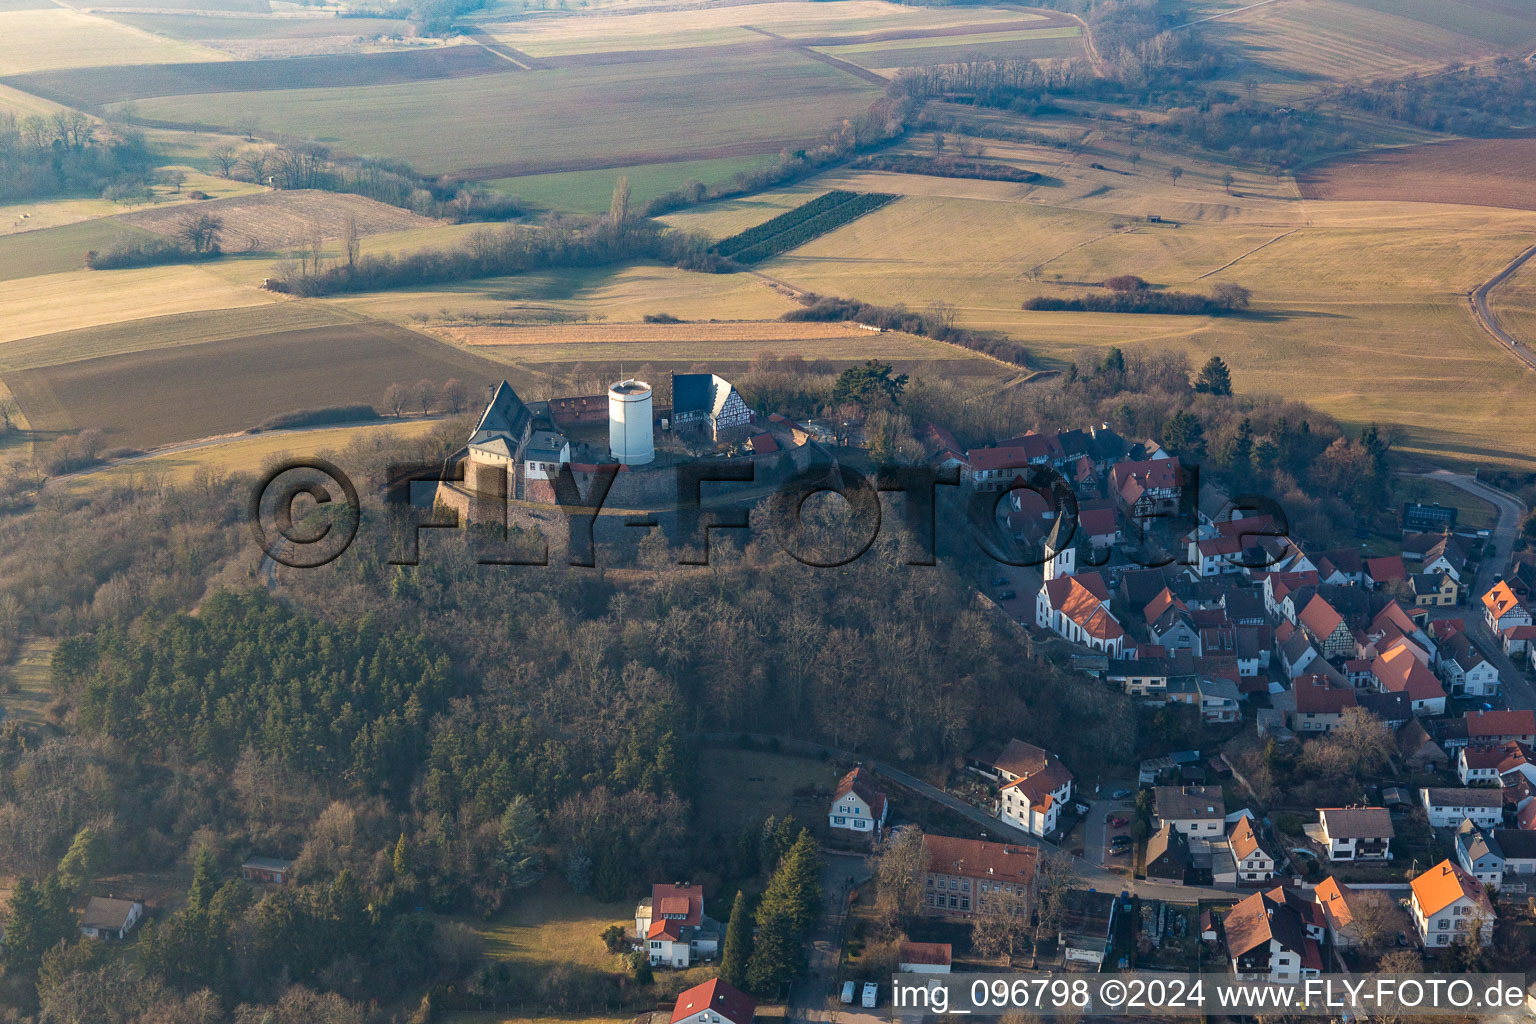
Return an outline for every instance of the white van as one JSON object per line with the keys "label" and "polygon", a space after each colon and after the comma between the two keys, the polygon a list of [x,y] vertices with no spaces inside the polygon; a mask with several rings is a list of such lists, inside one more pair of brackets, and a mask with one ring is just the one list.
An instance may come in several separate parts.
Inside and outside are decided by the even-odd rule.
{"label": "white van", "polygon": [[854,1000],[855,990],[855,981],[849,980],[843,984],[841,992],[841,1002],[845,1005],[852,1005]]}
{"label": "white van", "polygon": [[873,982],[868,982],[864,984],[862,992],[862,1006],[866,1008],[872,1008],[876,1007],[878,988],[877,984]]}

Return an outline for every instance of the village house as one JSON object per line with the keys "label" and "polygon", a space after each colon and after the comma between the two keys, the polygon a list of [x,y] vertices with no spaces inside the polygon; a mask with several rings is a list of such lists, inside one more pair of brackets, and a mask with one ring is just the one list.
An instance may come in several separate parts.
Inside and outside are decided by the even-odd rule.
{"label": "village house", "polygon": [[1447,571],[1415,573],[1409,579],[1409,589],[1416,607],[1450,607],[1457,604],[1460,594],[1460,585],[1456,578]]}
{"label": "village house", "polygon": [[1463,786],[1490,784],[1498,785],[1501,779],[1500,766],[1507,756],[1499,746],[1480,744],[1457,747],[1456,763],[1457,775]]}
{"label": "village house", "polygon": [[1532,625],[1532,615],[1515,595],[1507,581],[1499,581],[1482,598],[1486,623],[1495,634],[1502,634],[1507,630],[1515,627]]}
{"label": "village house", "polygon": [[1169,824],[1188,837],[1208,840],[1221,837],[1225,828],[1225,810],[1224,797],[1220,787],[1189,785],[1185,786],[1157,786],[1154,791],[1154,815],[1159,824]]}
{"label": "village house", "polygon": [[1379,589],[1393,584],[1406,582],[1407,574],[1403,559],[1399,556],[1384,556],[1375,558],[1366,559],[1364,582],[1369,589]]}
{"label": "village house", "polygon": [[1145,874],[1148,879],[1181,885],[1190,883],[1193,861],[1187,837],[1170,823],[1164,823],[1148,841],[1145,853]]}
{"label": "village house", "polygon": [[685,990],[678,996],[673,1008],[670,1020],[673,1024],[753,1024],[756,1006],[755,1001],[726,982],[717,978]]}
{"label": "village house", "polygon": [[843,776],[834,792],[829,812],[829,827],[836,829],[842,829],[877,837],[884,825],[887,808],[886,796],[874,784],[870,773],[859,766]]}
{"label": "village house", "polygon": [[1420,790],[1421,801],[1426,810],[1431,826],[1437,828],[1455,828],[1465,819],[1471,819],[1478,827],[1491,828],[1498,826],[1503,821],[1503,799],[1499,789],[1467,787],[1425,787]]}
{"label": "village house", "polygon": [[922,838],[923,874],[923,912],[931,916],[969,919],[992,893],[1031,902],[1039,851],[1037,847],[931,835]]}
{"label": "village house", "polygon": [[1295,680],[1292,689],[1294,708],[1289,717],[1289,727],[1298,733],[1327,733],[1339,725],[1343,710],[1357,706],[1356,692],[1351,688],[1333,687],[1325,676],[1309,673]]}
{"label": "village house", "polygon": [[1429,950],[1446,947],[1458,939],[1464,939],[1475,927],[1484,943],[1491,939],[1495,920],[1494,911],[1484,886],[1458,864],[1445,860],[1412,880],[1411,912],[1422,943]]}
{"label": "village house", "polygon": [[1241,698],[1238,685],[1229,679],[1200,677],[1195,681],[1202,721],[1208,724],[1229,724],[1237,721],[1240,716],[1239,702]]}
{"label": "village house", "polygon": [[1228,910],[1223,923],[1227,946],[1234,974],[1241,980],[1293,983],[1322,973],[1323,965],[1319,944],[1326,932],[1326,920],[1319,906],[1280,886],[1248,897]]}
{"label": "village house", "polygon": [[1464,713],[1466,744],[1501,744],[1511,742],[1518,742],[1530,745],[1536,742],[1536,711],[1528,709],[1488,710],[1478,709]]}
{"label": "village house", "polygon": [[1422,573],[1449,573],[1459,584],[1467,563],[1467,555],[1460,541],[1451,534],[1411,534],[1404,537],[1402,543],[1402,556],[1405,562],[1416,562],[1416,571]]}
{"label": "village house", "polygon": [[1112,893],[1073,889],[1065,894],[1057,930],[1057,946],[1061,953],[1063,963],[1068,970],[1080,969],[1099,970],[1112,948],[1116,914],[1120,901]]}
{"label": "village house", "polygon": [[1536,831],[1513,829],[1497,829],[1492,832],[1492,837],[1499,849],[1503,858],[1506,875],[1522,879],[1536,874]]}
{"label": "village house", "polygon": [[994,812],[1000,819],[1034,835],[1047,837],[1057,830],[1060,813],[1071,799],[1074,776],[1055,756],[1037,746],[1011,738],[996,755],[972,755],[972,764],[999,782],[999,792]]}
{"label": "village house", "polygon": [[1178,459],[1165,457],[1141,461],[1127,461],[1116,463],[1110,470],[1110,488],[1129,519],[1138,519],[1150,516],[1165,516],[1177,513],[1182,493],[1183,473]]}
{"label": "village house", "polygon": [[1481,697],[1498,695],[1501,680],[1498,669],[1487,657],[1469,632],[1462,631],[1454,634],[1440,643],[1437,652],[1439,673],[1453,695]]}
{"label": "village house", "polygon": [[1235,867],[1236,877],[1239,882],[1268,881],[1274,876],[1277,863],[1276,858],[1264,845],[1255,829],[1253,818],[1245,813],[1230,829],[1228,834],[1230,854]]}
{"label": "village house", "polygon": [[140,901],[102,897],[91,897],[87,904],[81,921],[80,932],[83,937],[120,940],[125,939],[143,917],[144,905]]}
{"label": "village house", "polygon": [[730,382],[713,373],[675,373],[671,374],[673,428],[684,432],[695,431],[716,442],[740,441],[744,439],[749,429],[752,413],[739,393]]}
{"label": "village house", "polygon": [[1316,886],[1312,897],[1322,912],[1330,942],[1338,948],[1351,948],[1359,943],[1355,921],[1357,913],[1361,912],[1362,896],[1330,875]]}
{"label": "village house", "polygon": [[1314,595],[1297,615],[1296,621],[1306,632],[1326,658],[1342,657],[1352,654],[1355,648],[1353,635],[1341,614],[1326,600],[1320,595]]}
{"label": "village house", "polygon": [[1463,821],[1456,831],[1454,842],[1457,861],[1462,868],[1486,887],[1496,888],[1502,884],[1505,871],[1505,858],[1491,830],[1481,829],[1469,819]]}
{"label": "village house", "polygon": [[1379,655],[1371,663],[1371,668],[1381,691],[1403,693],[1408,697],[1412,709],[1416,715],[1439,715],[1445,712],[1446,694],[1439,680],[1420,658],[1417,649],[1400,640],[1399,643]]}
{"label": "village house", "polygon": [[1137,658],[1109,660],[1104,679],[1120,687],[1128,696],[1159,698],[1167,691],[1170,675],[1168,659],[1162,656],[1148,656],[1146,650],[1149,645],[1138,648]]}
{"label": "village house", "polygon": [[642,940],[651,965],[687,968],[701,959],[711,959],[718,953],[721,929],[717,923],[703,914],[703,886],[679,883],[653,884],[652,896],[637,905],[635,935]]}
{"label": "village house", "polygon": [[266,857],[250,857],[241,866],[242,877],[245,881],[261,885],[283,886],[289,881],[292,868],[292,860]]}
{"label": "village house", "polygon": [[1331,861],[1388,861],[1392,859],[1390,844],[1395,832],[1388,809],[1383,808],[1352,807],[1318,809],[1322,842]]}

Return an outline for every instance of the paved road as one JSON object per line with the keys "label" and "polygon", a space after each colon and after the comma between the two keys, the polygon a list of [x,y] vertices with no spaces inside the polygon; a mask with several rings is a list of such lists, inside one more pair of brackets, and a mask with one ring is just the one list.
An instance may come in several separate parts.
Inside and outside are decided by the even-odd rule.
{"label": "paved road", "polygon": [[789,1015],[800,1020],[825,1019],[825,1011],[836,1005],[838,967],[843,943],[843,927],[848,912],[850,891],[870,878],[871,870],[867,856],[826,853],[820,875],[825,904],[822,918],[813,932],[807,971],[792,984],[789,1002]]}
{"label": "paved road", "polygon": [[1536,368],[1536,354],[1504,330],[1488,303],[1490,292],[1508,279],[1536,254],[1536,245],[1524,252],[1495,276],[1472,291],[1469,296],[1469,304],[1475,318],[1481,327],[1529,367]]}
{"label": "paved road", "polygon": [[1526,511],[1525,505],[1514,496],[1470,476],[1442,469],[1419,475],[1447,483],[1493,505],[1498,512],[1498,520],[1492,532],[1493,554],[1485,558],[1476,579],[1468,582],[1470,591],[1466,607],[1431,610],[1432,617],[1464,617],[1472,636],[1480,642],[1489,658],[1500,672],[1505,706],[1512,708],[1536,709],[1536,690],[1528,676],[1503,653],[1501,642],[1486,625],[1482,617],[1481,597],[1504,572],[1509,564],[1520,522]]}

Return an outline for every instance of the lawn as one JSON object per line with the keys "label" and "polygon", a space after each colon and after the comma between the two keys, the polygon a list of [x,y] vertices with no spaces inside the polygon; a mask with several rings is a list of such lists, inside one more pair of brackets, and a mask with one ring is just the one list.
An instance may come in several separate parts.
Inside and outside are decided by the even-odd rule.
{"label": "lawn", "polygon": [[609,953],[600,937],[601,932],[615,922],[633,930],[634,904],[630,902],[607,904],[573,892],[561,882],[548,879],[536,887],[516,894],[510,901],[514,906],[489,922],[467,922],[485,938],[487,957],[535,966],[565,964],[607,972],[617,970],[614,954]]}
{"label": "lawn", "polygon": [[429,173],[460,171],[485,180],[546,171],[590,169],[676,160],[752,156],[811,141],[836,120],[863,111],[879,92],[870,84],[786,49],[769,49],[732,57],[711,55],[589,68],[565,68],[393,85],[270,91],[261,94],[225,93],[145,99],[136,104],[142,116],[177,122],[229,125],[259,102],[263,129],[330,142],[349,152],[402,159]]}
{"label": "lawn", "polygon": [[[121,209],[102,200],[63,200],[48,204],[19,205],[0,210],[0,217],[9,216],[9,220],[0,220],[0,225],[15,227],[22,213],[36,211],[39,229],[0,234],[0,283],[46,275],[82,271],[86,251],[103,250],[124,242],[149,239],[150,235],[113,219],[93,214],[91,218],[48,227],[45,222],[53,216],[68,217],[79,211],[102,211],[103,205]],[[0,308],[0,322],[9,317],[9,309]],[[56,214],[46,207],[61,207]]]}
{"label": "lawn", "polygon": [[1401,476],[1396,479],[1394,486],[1394,497],[1398,503],[1411,502],[1433,503],[1458,508],[1457,527],[1463,529],[1492,529],[1497,523],[1497,513],[1493,506],[1461,489],[1439,480],[1407,476]]}
{"label": "lawn", "polygon": [[[313,429],[264,433],[194,449],[164,454],[104,467],[66,479],[61,483],[72,492],[87,492],[101,488],[152,480],[175,485],[185,485],[201,470],[221,475],[258,472],[269,459],[278,456],[302,458],[324,454],[337,462],[337,453],[359,440],[380,441],[399,440],[403,449],[406,442],[426,436],[439,426],[440,420],[389,421],[362,426]],[[348,466],[338,462],[343,470],[349,470]]]}
{"label": "lawn", "polygon": [[58,7],[39,10],[0,10],[0,76],[56,69],[116,65],[227,60],[227,55],[190,43],[172,40],[105,19]]}
{"label": "lawn", "polygon": [[630,184],[632,208],[640,209],[651,200],[692,180],[711,185],[727,182],[737,173],[761,167],[773,159],[771,155],[764,155],[658,163],[594,170],[561,172],[491,180],[486,185],[544,208],[582,213],[602,213],[608,210],[616,180],[622,174]]}

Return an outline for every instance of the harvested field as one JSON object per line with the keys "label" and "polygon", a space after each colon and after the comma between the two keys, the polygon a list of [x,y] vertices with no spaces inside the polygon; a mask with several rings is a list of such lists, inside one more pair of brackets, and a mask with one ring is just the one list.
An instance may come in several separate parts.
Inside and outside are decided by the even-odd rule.
{"label": "harvested field", "polygon": [[1464,140],[1390,149],[1354,156],[1313,167],[1297,180],[1304,199],[1422,202],[1536,210],[1536,179],[1530,172],[1536,164],[1536,138],[1519,139]]}
{"label": "harvested field", "polygon": [[850,323],[787,323],[775,321],[743,321],[669,324],[638,323],[529,326],[448,326],[436,328],[436,332],[458,343],[472,347],[592,343],[596,342],[623,343],[741,342],[750,341],[776,342],[851,337],[871,338],[875,333]]}
{"label": "harvested field", "polygon": [[416,32],[410,22],[401,19],[381,18],[218,16],[193,13],[124,13],[107,15],[114,20],[155,34],[222,47],[226,44],[288,41],[386,36],[412,37]]}
{"label": "harvested field", "polygon": [[158,267],[105,271],[80,270],[0,282],[0,343],[47,334],[178,313],[268,304],[278,299],[255,288],[233,283],[204,266],[176,265]]}
{"label": "harvested field", "polygon": [[585,213],[602,213],[608,211],[617,175],[624,175],[630,184],[632,204],[639,209],[652,199],[696,179],[708,185],[726,182],[739,172],[752,170],[770,161],[773,156],[762,154],[755,156],[732,157],[713,160],[677,161],[590,170],[561,172],[490,180],[488,186],[546,208]]}
{"label": "harvested field", "polygon": [[316,229],[322,238],[333,239],[344,236],[348,216],[352,218],[362,236],[434,227],[438,222],[364,197],[313,190],[274,191],[200,203],[193,207],[172,207],[127,214],[117,219],[134,227],[162,235],[175,235],[180,231],[184,218],[190,213],[215,215],[223,221],[220,244],[226,252],[267,252],[300,247]]}
{"label": "harvested field", "polygon": [[110,444],[145,448],[244,430],[282,412],[360,402],[377,403],[390,383],[458,377],[474,392],[505,376],[501,366],[402,328],[375,323],[334,326],[251,336],[208,343],[111,356],[7,374],[5,378],[35,431],[72,431],[95,426],[107,432]]}
{"label": "harvested field", "polygon": [[148,65],[175,62],[200,61],[224,62],[226,55],[191,44],[155,36],[106,19],[52,6],[45,9],[0,11],[0,75],[19,75],[53,69],[132,64]]}
{"label": "harvested field", "polygon": [[[482,180],[534,173],[761,154],[813,141],[830,121],[862,113],[880,92],[873,86],[783,47],[740,59],[719,59],[704,53],[688,59],[594,68],[573,68],[523,72],[501,58],[489,57],[512,72],[445,81],[429,81],[358,88],[285,88],[260,95],[262,129],[331,142],[348,152],[398,158],[429,174],[451,172]],[[224,92],[209,95],[158,97],[137,103],[140,116],[173,122],[232,124],[252,106],[251,94]]]}
{"label": "harvested field", "polygon": [[99,217],[63,225],[0,235],[0,282],[36,276],[83,270],[86,251],[106,249],[116,244],[147,237],[143,232],[112,217]]}
{"label": "harvested field", "polygon": [[518,72],[512,64],[478,46],[457,46],[408,51],[296,57],[275,60],[221,61],[216,64],[174,63],[139,66],[100,66],[17,75],[5,80],[5,84],[72,106],[89,108],[138,98],[188,96],[208,93],[233,94],[273,90],[353,88]]}
{"label": "harvested field", "polygon": [[823,52],[867,68],[907,67],[948,63],[979,56],[984,59],[1002,59],[1015,58],[1040,59],[1082,55],[1081,27],[1073,23],[1066,26],[1005,32],[980,32],[951,35],[910,37],[888,42],[877,41],[835,45],[818,44]]}

